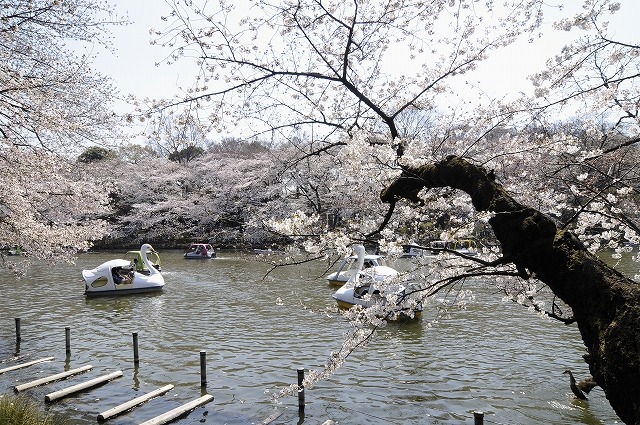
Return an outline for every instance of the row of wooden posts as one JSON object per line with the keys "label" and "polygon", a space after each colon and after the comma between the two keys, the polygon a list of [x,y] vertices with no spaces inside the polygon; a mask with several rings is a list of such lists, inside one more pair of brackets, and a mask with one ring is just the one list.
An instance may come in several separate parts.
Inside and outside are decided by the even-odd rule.
{"label": "row of wooden posts", "polygon": [[[174,386],[170,384],[142,396],[101,413],[97,417],[98,421],[105,421],[137,406],[155,397],[170,391]],[[44,401],[49,402],[54,401],[72,394],[104,383],[123,375],[122,371],[119,371],[46,395]],[[157,425],[164,424],[191,410],[212,401],[214,397],[210,395],[205,395],[140,425]],[[88,365],[14,387],[16,392],[62,379],[89,370],[92,366]],[[299,415],[304,417],[305,399],[305,392],[303,383],[305,374],[304,368],[297,368],[298,402]],[[207,383],[206,358],[206,350],[200,350],[200,378],[202,387],[206,387]],[[8,371],[30,366],[37,363],[54,359],[49,357],[18,365],[0,370],[0,374]],[[132,332],[133,344],[134,364],[139,365],[138,332]],[[65,326],[65,345],[67,357],[71,352],[71,327]],[[474,411],[474,425],[484,425],[484,413],[480,411]],[[16,340],[18,344],[21,339],[21,318],[15,318]]]}
{"label": "row of wooden posts", "polygon": [[[146,394],[101,413],[96,417],[99,422],[105,421],[142,404],[150,399],[164,394],[173,389],[173,385],[169,384]],[[91,388],[123,376],[122,371],[117,371],[106,375],[54,392],[45,395],[45,402],[52,402],[83,390]],[[145,422],[140,425],[157,425],[164,424],[188,412],[213,400],[213,396],[208,394]],[[85,372],[93,368],[90,364],[13,387],[16,393],[38,386],[43,385]],[[298,386],[298,406],[300,415],[304,415],[305,399],[303,382],[304,378],[304,368],[299,368],[297,372]],[[207,386],[206,355],[206,350],[200,350],[200,379],[202,388]],[[53,360],[53,357],[47,357],[1,369],[0,374],[30,366],[47,361]],[[134,364],[138,365],[140,361],[138,345],[138,332],[132,333],[133,342]],[[71,352],[71,327],[65,326],[65,346],[67,357]],[[16,340],[18,344],[21,340],[21,318],[15,318]]]}

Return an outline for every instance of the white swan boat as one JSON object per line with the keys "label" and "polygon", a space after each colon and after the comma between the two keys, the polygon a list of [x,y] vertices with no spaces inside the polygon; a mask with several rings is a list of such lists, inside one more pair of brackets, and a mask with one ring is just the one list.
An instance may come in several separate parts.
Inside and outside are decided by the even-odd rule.
{"label": "white swan boat", "polygon": [[[380,255],[368,254],[365,251],[362,269],[376,280],[381,281],[389,277],[393,277],[398,275],[398,271],[388,266],[384,257]],[[330,274],[325,277],[330,286],[339,286],[343,285],[356,274],[356,268],[358,261],[358,255],[354,254],[345,258],[342,262],[337,271]],[[358,251],[354,248],[356,252]]]}
{"label": "white swan boat", "polygon": [[216,253],[214,248],[210,244],[200,243],[192,243],[187,251],[184,255],[184,259],[210,259],[216,257]]}
{"label": "white swan boat", "polygon": [[89,296],[104,295],[122,295],[151,292],[161,290],[165,284],[164,278],[156,266],[148,259],[148,254],[155,254],[158,259],[157,254],[150,244],[143,244],[140,250],[140,258],[142,265],[136,262],[123,259],[118,259],[110,260],[93,269],[81,271],[85,284],[85,295]]}
{"label": "white swan boat", "polygon": [[[386,294],[398,295],[401,296],[413,289],[413,285],[409,285],[400,282],[396,283],[387,282],[388,286],[384,287],[381,280],[377,279],[375,275],[369,274],[363,267],[365,260],[365,250],[363,246],[359,245],[353,248],[357,254],[357,262],[354,274],[347,282],[334,293],[333,297],[336,301],[339,309],[349,309],[354,306],[358,305],[368,308],[377,303],[383,303],[387,301]],[[414,314],[406,314],[403,307],[397,312],[405,316],[419,316],[422,311],[422,303],[416,302],[411,308]],[[393,276],[388,277],[393,279]]]}

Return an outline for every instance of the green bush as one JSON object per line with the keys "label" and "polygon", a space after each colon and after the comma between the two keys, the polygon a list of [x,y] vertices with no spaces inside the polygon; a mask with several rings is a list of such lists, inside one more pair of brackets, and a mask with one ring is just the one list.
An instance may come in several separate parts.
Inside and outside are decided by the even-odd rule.
{"label": "green bush", "polygon": [[58,418],[44,412],[39,404],[32,400],[24,396],[4,395],[0,395],[0,424],[5,425],[67,425],[71,423],[67,420]]}

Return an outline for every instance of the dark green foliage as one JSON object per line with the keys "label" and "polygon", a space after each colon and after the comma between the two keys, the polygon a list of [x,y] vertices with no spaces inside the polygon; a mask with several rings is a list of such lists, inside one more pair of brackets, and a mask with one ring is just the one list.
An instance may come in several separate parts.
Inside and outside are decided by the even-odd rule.
{"label": "dark green foliage", "polygon": [[104,160],[113,158],[114,156],[113,152],[107,149],[100,147],[94,146],[86,149],[83,153],[78,156],[78,161],[84,163],[90,163]]}
{"label": "dark green foliage", "polygon": [[200,156],[204,153],[204,149],[198,146],[194,145],[190,145],[185,148],[174,152],[169,155],[168,159],[172,161],[182,163],[186,163]]}

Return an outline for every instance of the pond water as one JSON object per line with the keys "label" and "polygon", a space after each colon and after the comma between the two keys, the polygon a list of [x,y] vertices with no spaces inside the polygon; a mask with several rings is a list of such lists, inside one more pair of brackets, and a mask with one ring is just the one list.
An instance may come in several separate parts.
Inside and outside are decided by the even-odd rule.
{"label": "pond water", "polygon": [[[331,352],[338,349],[350,324],[336,311],[333,291],[322,277],[328,265],[320,262],[278,269],[264,278],[268,265],[247,254],[223,251],[212,261],[185,260],[179,251],[160,252],[166,284],[161,294],[85,299],[80,271],[121,255],[117,253],[90,253],[81,255],[74,265],[36,265],[20,280],[5,275],[0,282],[0,368],[52,355],[54,360],[0,375],[0,394],[13,392],[13,386],[91,363],[93,370],[69,379],[24,391],[26,395],[39,401],[47,411],[68,415],[76,424],[95,423],[97,414],[167,384],[176,385],[172,391],[108,422],[115,424],[138,424],[208,393],[216,399],[175,422],[181,424],[257,424],[274,414],[279,416],[273,424],[320,424],[329,418],[340,424],[473,424],[473,411],[484,411],[486,424],[620,424],[600,388],[594,389],[587,402],[574,399],[563,371],[570,367],[579,378],[590,373],[582,358],[585,350],[576,327],[543,320],[483,288],[476,290],[476,302],[431,326],[426,319],[392,324],[379,331],[374,342],[352,355],[333,377],[307,390],[304,415],[299,415],[297,395],[286,396],[275,402],[272,396],[297,380],[297,368],[321,369]],[[43,401],[46,394],[120,369],[124,375],[107,384],[48,404]],[[207,387],[200,385],[200,351],[207,351]],[[140,363],[134,365],[132,335],[138,333]],[[71,354],[65,355],[65,326],[71,328]],[[21,342],[16,345],[15,318],[21,318]]]}

